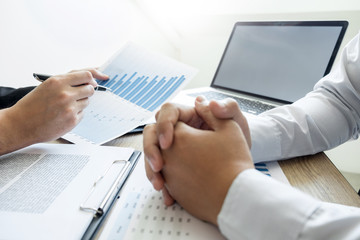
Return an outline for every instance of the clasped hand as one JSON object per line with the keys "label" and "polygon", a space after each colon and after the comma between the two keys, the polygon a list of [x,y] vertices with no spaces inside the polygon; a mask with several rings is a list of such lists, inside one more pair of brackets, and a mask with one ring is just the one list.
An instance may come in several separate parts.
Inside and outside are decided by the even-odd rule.
{"label": "clasped hand", "polygon": [[144,146],[146,175],[156,190],[162,190],[165,204],[170,206],[175,200],[190,213],[201,219],[217,224],[217,216],[220,211],[228,190],[232,182],[240,172],[254,167],[249,150],[251,143],[250,134],[246,118],[244,117],[235,101],[228,99],[222,102],[211,101],[210,103],[200,96],[195,100],[195,107],[188,107],[172,104],[164,104],[160,111],[156,114],[157,123],[146,127],[144,131]]}

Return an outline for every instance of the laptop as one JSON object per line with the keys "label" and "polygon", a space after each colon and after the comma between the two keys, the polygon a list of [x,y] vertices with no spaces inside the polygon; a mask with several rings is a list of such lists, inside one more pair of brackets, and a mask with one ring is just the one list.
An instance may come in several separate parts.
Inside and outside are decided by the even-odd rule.
{"label": "laptop", "polygon": [[230,97],[235,99],[244,113],[256,115],[280,105],[292,103],[304,96],[313,89],[316,82],[329,73],[333,64],[348,25],[347,21],[270,21],[266,22],[236,22],[210,86],[209,87],[184,90],[171,101],[192,106],[196,96],[202,95],[209,99],[221,99]]}

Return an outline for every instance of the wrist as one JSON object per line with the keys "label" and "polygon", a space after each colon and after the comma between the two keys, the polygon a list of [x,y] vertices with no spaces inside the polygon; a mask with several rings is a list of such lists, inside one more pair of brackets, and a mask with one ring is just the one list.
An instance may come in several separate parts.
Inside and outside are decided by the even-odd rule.
{"label": "wrist", "polygon": [[0,155],[2,155],[16,150],[31,144],[31,134],[29,134],[25,131],[23,131],[22,126],[26,124],[26,122],[20,119],[16,116],[16,112],[13,106],[12,107],[0,110]]}
{"label": "wrist", "polygon": [[[219,203],[217,210],[217,214],[213,216],[213,218],[211,222],[217,226],[219,226],[218,218],[225,203],[225,201],[229,193],[232,186],[237,178],[244,173],[254,169],[254,168],[253,164],[245,164],[245,166],[244,166],[240,164],[238,167],[235,167],[230,170],[227,171],[227,175],[226,173],[221,174],[225,177],[223,178],[222,191],[223,189],[222,194],[219,194],[219,196],[221,200]],[[221,193],[221,190],[217,192]]]}
{"label": "wrist", "polygon": [[12,151],[10,146],[11,146],[13,142],[14,142],[13,137],[11,134],[11,128],[9,125],[11,124],[11,120],[9,118],[9,108],[7,108],[0,110],[0,155],[2,155],[11,151]]}

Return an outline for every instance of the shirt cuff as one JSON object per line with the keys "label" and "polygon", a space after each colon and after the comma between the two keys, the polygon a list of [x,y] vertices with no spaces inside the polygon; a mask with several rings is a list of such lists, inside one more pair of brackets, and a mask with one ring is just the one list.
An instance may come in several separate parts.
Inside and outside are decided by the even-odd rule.
{"label": "shirt cuff", "polygon": [[281,183],[261,173],[254,169],[250,169],[244,171],[238,175],[230,187],[218,218],[219,228],[223,235],[230,239],[297,239],[305,224],[311,215],[320,206],[320,201],[313,198],[287,185]]}
{"label": "shirt cuff", "polygon": [[[251,152],[254,163],[265,161],[278,160],[281,158],[281,134],[277,126],[273,120],[265,117],[256,116],[254,117],[249,117],[248,120],[252,142]],[[264,132],[263,129],[271,129],[271,131]]]}

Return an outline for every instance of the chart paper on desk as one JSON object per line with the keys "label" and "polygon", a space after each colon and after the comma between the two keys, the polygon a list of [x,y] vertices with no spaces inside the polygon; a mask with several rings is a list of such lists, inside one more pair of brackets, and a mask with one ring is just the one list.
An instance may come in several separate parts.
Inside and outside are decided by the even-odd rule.
{"label": "chart paper on desk", "polygon": [[128,132],[138,126],[144,124],[153,116],[155,112],[164,102],[169,100],[178,93],[185,84],[191,80],[197,71],[193,68],[175,60],[147,50],[134,44],[129,43],[103,66],[101,70],[111,77],[106,81],[98,81],[99,85],[109,88],[111,91],[102,92],[97,90],[90,100],[90,104],[84,111],[84,117],[80,123],[69,133],[62,137],[77,144],[90,143],[99,145],[122,135]]}
{"label": "chart paper on desk", "polygon": [[[104,239],[149,240],[153,239],[156,240],[184,239],[193,240],[203,239],[210,240],[218,240],[225,239],[216,227],[208,223],[202,221],[194,217],[187,212],[180,206],[176,204],[167,208],[164,204],[161,193],[154,190],[149,182],[146,178],[143,160],[140,159],[136,168],[126,185],[107,222],[102,233],[99,238],[100,240]],[[256,169],[264,174],[283,182],[289,184],[285,176],[277,162],[261,163],[255,165]]]}

